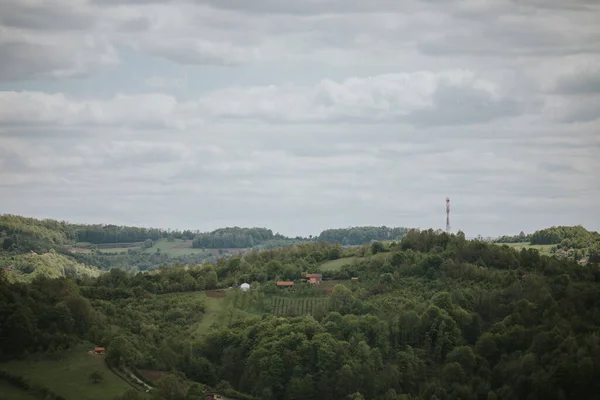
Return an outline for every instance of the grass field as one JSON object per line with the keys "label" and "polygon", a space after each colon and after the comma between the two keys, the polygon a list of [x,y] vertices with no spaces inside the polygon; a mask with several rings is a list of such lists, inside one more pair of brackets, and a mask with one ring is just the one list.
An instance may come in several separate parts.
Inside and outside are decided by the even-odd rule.
{"label": "grass field", "polygon": [[358,257],[345,257],[347,258],[342,258],[325,262],[325,263],[321,264],[320,269],[320,270],[325,271],[336,271],[340,270],[342,266],[352,264],[356,259],[357,261]]}
{"label": "grass field", "polygon": [[190,330],[194,336],[201,336],[207,333],[214,324],[218,324],[224,322],[226,317],[227,301],[226,297],[228,292],[224,291],[219,293],[225,293],[225,297],[214,297],[210,296],[211,292],[209,292],[209,296],[206,295],[207,292],[200,292],[194,295],[197,296],[204,301],[206,306],[205,313],[202,317],[202,320],[198,323],[192,326]]}
{"label": "grass field", "polygon": [[312,314],[318,310],[325,310],[327,306],[328,298],[324,297],[310,298],[299,298],[277,297],[271,298],[273,314],[280,316],[292,314],[299,315],[307,315]]}
{"label": "grass field", "polygon": [[145,253],[155,253],[159,248],[161,253],[165,254],[172,257],[183,256],[202,253],[206,250],[202,249],[192,247],[192,241],[188,241],[177,239],[171,242],[165,239],[161,239],[154,243],[156,244],[152,247],[144,250]]}
{"label": "grass field", "polygon": [[12,385],[5,381],[0,380],[0,400],[36,400],[37,398],[32,394],[24,390],[22,390]]}
{"label": "grass field", "polygon": [[[551,248],[555,246],[556,245],[531,245],[531,244],[527,242],[522,242],[524,243],[506,243],[508,246],[516,249],[519,250],[526,248],[526,249],[531,248],[535,249],[539,251],[543,254],[551,254]],[[497,243],[498,245],[502,245],[503,244]]]}
{"label": "grass field", "polygon": [[[39,359],[17,360],[6,363],[0,363],[1,369],[23,376],[29,383],[42,385],[68,400],[110,400],[122,394],[132,387],[112,373],[105,364],[102,356],[91,355],[87,352],[95,346],[91,344],[83,344],[67,351],[62,354],[62,359]],[[96,384],[92,383],[89,377],[93,371],[100,371],[103,376],[103,382]],[[20,397],[27,400],[29,397]]]}

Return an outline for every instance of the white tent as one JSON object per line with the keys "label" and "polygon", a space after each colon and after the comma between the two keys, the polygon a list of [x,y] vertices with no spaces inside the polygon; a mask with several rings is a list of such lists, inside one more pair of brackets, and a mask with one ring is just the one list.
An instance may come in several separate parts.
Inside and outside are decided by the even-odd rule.
{"label": "white tent", "polygon": [[250,289],[250,285],[247,283],[242,283],[240,287],[243,292],[245,292],[249,290]]}

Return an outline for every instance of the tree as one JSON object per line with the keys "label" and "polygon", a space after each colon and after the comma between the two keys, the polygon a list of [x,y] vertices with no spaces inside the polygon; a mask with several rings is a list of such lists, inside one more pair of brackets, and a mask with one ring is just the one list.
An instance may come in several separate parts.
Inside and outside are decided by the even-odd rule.
{"label": "tree", "polygon": [[144,241],[143,248],[149,248],[153,247],[154,243],[153,243],[152,239],[149,238]]}
{"label": "tree", "polygon": [[372,254],[375,254],[386,251],[384,246],[383,243],[379,242],[380,241],[376,241],[371,244],[371,248]]}
{"label": "tree", "polygon": [[95,384],[97,384],[103,381],[104,377],[102,373],[101,372],[96,370],[97,371],[93,371],[89,376],[90,380]]}
{"label": "tree", "polygon": [[184,400],[185,398],[181,392],[179,385],[179,379],[174,374],[169,374],[160,380],[157,384],[156,390],[154,393],[154,398],[162,400]]}

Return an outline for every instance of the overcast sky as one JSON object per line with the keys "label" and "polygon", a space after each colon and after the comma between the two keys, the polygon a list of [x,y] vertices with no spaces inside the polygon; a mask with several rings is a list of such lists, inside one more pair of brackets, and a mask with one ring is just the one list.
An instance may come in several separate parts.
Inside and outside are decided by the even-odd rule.
{"label": "overcast sky", "polygon": [[264,226],[288,235],[318,234],[322,229],[363,225],[405,226],[436,229],[445,227],[445,197],[452,198],[452,231],[463,230],[468,236],[512,234],[557,225],[580,225],[600,231],[600,6],[597,0],[296,0],[1,0],[0,5],[0,212],[84,222],[209,230],[227,226]]}

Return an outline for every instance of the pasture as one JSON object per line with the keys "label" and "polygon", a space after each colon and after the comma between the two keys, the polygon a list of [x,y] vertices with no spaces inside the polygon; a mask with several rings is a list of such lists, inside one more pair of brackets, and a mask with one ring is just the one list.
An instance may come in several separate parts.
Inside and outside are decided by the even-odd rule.
{"label": "pasture", "polygon": [[345,257],[347,258],[342,258],[334,260],[328,261],[320,265],[320,267],[319,267],[321,271],[338,271],[345,265],[349,265],[353,264],[357,259],[358,261],[358,257]]}
{"label": "pasture", "polygon": [[0,380],[0,400],[36,400],[37,398],[33,394],[19,388],[18,388],[11,384],[3,380]]}
{"label": "pasture", "polygon": [[[15,360],[0,364],[1,369],[21,376],[31,384],[38,384],[46,387],[55,393],[67,399],[90,400],[111,400],[133,388],[110,371],[106,365],[103,356],[91,355],[87,352],[95,346],[87,343],[76,346],[57,355],[50,356],[46,355],[36,355],[24,360]],[[90,374],[95,371],[101,372],[103,378],[102,382],[94,384],[90,379]],[[26,392],[21,392],[20,397],[9,397],[17,399],[28,399]]]}
{"label": "pasture", "polygon": [[205,249],[196,248],[192,248],[192,240],[184,240],[176,239],[173,241],[169,241],[166,239],[160,239],[154,243],[154,246],[150,248],[144,249],[144,253],[152,254],[157,252],[157,248],[163,254],[165,254],[171,257],[185,256],[195,254],[199,254],[205,252]]}
{"label": "pasture", "polygon": [[[514,248],[517,250],[520,250],[524,248],[527,249],[531,248],[534,249],[538,250],[539,252],[543,254],[549,255],[551,254],[551,250],[555,245],[549,244],[551,245],[531,245],[531,244],[527,242],[522,242],[524,243],[506,243],[507,246]],[[498,245],[502,245],[503,244],[497,243]]]}

